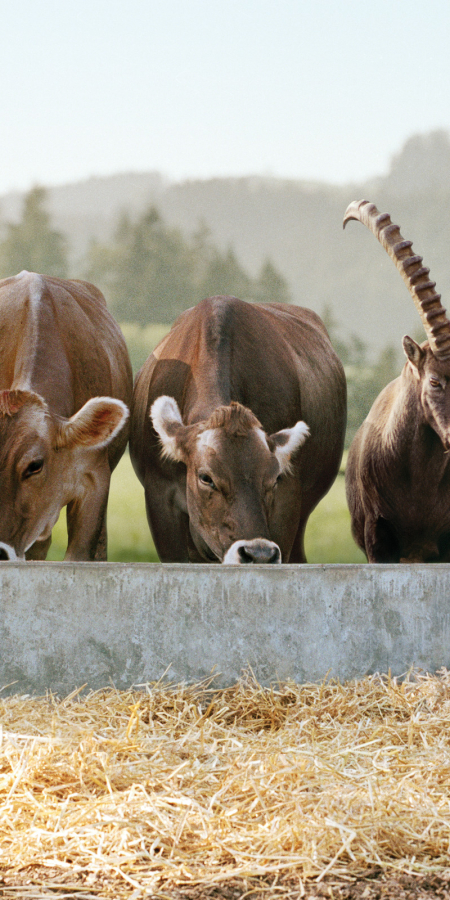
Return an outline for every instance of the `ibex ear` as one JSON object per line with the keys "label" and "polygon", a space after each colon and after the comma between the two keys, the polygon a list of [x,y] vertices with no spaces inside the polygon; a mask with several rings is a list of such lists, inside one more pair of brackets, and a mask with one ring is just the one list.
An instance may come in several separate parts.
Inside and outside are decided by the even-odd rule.
{"label": "ibex ear", "polygon": [[173,461],[179,462],[184,461],[183,443],[182,438],[186,431],[186,427],[183,423],[180,411],[177,402],[173,397],[165,396],[160,396],[154,402],[151,407],[150,416],[153,426],[159,437],[161,442],[163,456]]}
{"label": "ibex ear", "polygon": [[280,468],[280,472],[288,474],[290,469],[291,458],[296,451],[303,445],[310,434],[308,426],[302,421],[298,421],[294,427],[280,431],[271,435],[269,439],[269,446],[273,446],[273,451],[278,461]]}
{"label": "ibex ear", "polygon": [[418,343],[408,336],[406,334],[403,338],[403,348],[406,356],[413,365],[418,369],[422,360],[424,356],[424,352]]}

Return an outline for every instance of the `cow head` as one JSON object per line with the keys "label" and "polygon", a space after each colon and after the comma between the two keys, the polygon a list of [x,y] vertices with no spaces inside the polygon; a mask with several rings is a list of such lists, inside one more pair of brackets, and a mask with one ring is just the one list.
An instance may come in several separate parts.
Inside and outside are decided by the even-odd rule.
{"label": "cow head", "polygon": [[33,392],[25,390],[3,390],[0,394],[0,559],[23,559],[26,552],[36,540],[44,540],[49,536],[63,506],[89,489],[89,483],[95,479],[95,453],[108,445],[120,430],[128,417],[128,409],[121,401],[106,397],[97,397],[89,400],[70,420],[54,415],[41,397]]}
{"label": "cow head", "polygon": [[416,383],[416,389],[419,395],[419,400],[423,413],[426,422],[439,436],[446,450],[450,450],[450,360],[441,360],[432,351],[428,343],[420,345],[406,335],[403,339],[403,347],[408,360],[407,371]]}
{"label": "cow head", "polygon": [[191,534],[197,549],[203,559],[233,564],[250,563],[281,563],[281,549],[275,541],[272,527],[280,480],[289,474],[292,457],[310,435],[307,425],[301,420],[292,427],[267,436],[259,421],[248,408],[236,403],[217,408],[208,420],[188,426],[184,425],[178,405],[172,397],[161,396],[152,404],[151,415],[153,425],[161,441],[163,455],[172,461],[184,463],[187,471],[186,496]]}

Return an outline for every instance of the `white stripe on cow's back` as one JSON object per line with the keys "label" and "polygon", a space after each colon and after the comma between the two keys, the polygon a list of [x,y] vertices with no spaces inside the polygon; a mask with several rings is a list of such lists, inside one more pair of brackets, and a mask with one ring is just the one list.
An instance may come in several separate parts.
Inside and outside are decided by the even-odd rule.
{"label": "white stripe on cow's back", "polygon": [[29,281],[28,291],[29,303],[29,316],[27,324],[28,326],[26,337],[27,345],[27,351],[26,358],[22,359],[21,372],[14,375],[14,381],[15,387],[25,390],[33,390],[33,385],[32,381],[34,364],[37,350],[39,329],[39,315],[42,303],[42,298],[45,284],[43,277],[39,274],[24,270],[16,276],[17,280]]}

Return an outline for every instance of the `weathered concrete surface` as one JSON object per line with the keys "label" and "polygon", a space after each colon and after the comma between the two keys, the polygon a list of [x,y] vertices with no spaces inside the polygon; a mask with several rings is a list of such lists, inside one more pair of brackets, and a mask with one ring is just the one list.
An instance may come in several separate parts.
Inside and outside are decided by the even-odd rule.
{"label": "weathered concrete surface", "polygon": [[401,674],[414,665],[432,671],[450,664],[450,565],[377,566],[363,565],[229,567],[173,565],[79,563],[0,563],[0,686],[6,686],[3,693],[43,693],[48,689],[63,695],[84,684],[93,689],[112,684],[121,689],[159,679],[168,669],[167,678],[174,682],[198,680],[216,670],[218,686],[234,683],[249,664],[262,684],[291,678],[298,682],[322,680],[327,672],[343,681],[377,671]]}

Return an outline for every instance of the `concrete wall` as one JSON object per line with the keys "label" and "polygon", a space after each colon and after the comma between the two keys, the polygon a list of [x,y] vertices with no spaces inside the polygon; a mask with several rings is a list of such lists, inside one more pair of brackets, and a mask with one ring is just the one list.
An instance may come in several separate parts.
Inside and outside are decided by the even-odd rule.
{"label": "concrete wall", "polygon": [[345,681],[376,671],[402,674],[414,665],[432,671],[450,664],[450,565],[375,566],[369,565],[246,566],[242,567],[90,563],[28,563],[0,563],[0,686],[5,686],[3,693],[42,693],[49,689],[63,695],[84,684],[93,689],[112,684],[121,689],[159,679],[168,668],[167,678],[174,682],[198,680],[216,670],[218,686],[234,683],[249,664],[262,684],[291,678],[299,682],[322,680],[327,673]]}

